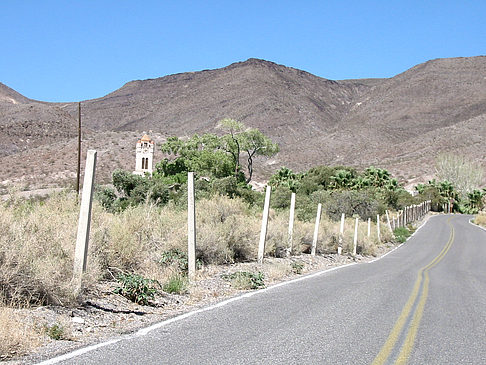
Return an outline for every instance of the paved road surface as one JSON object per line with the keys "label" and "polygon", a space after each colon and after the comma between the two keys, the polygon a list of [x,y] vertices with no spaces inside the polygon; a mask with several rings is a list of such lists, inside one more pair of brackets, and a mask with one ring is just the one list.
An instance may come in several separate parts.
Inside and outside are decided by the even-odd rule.
{"label": "paved road surface", "polygon": [[327,364],[486,364],[486,232],[468,223],[469,216],[435,216],[404,245],[382,259],[370,264],[357,264],[260,292],[233,302],[168,323],[141,336],[133,336],[60,362],[65,364]]}

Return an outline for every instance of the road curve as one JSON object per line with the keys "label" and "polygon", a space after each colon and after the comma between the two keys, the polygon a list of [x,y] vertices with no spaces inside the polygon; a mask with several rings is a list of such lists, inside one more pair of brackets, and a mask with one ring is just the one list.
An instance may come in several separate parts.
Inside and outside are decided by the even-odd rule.
{"label": "road curve", "polygon": [[151,330],[142,332],[44,362],[46,364],[297,364],[486,364],[486,232],[468,223],[469,216],[442,215],[433,217],[404,245],[379,261],[349,266],[259,292],[180,318],[160,324]]}

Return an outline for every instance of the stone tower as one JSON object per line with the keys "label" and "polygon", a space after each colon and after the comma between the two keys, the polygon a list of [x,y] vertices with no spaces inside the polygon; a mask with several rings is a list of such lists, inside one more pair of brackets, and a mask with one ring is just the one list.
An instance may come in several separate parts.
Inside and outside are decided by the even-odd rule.
{"label": "stone tower", "polygon": [[141,175],[145,175],[145,173],[152,175],[153,169],[153,157],[155,144],[153,140],[149,136],[145,134],[141,139],[137,141],[136,148],[136,165],[135,169],[134,174]]}

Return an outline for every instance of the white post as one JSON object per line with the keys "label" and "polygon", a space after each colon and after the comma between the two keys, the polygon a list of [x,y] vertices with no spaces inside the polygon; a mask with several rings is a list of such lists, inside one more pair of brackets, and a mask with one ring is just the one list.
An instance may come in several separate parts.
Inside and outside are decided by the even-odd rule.
{"label": "white post", "polygon": [[342,213],[341,220],[339,237],[338,248],[338,255],[341,255],[342,251],[343,240],[344,230],[345,217],[345,213]]}
{"label": "white post", "polygon": [[86,166],[83,185],[82,198],[79,217],[74,262],[74,278],[77,286],[76,290],[80,291],[82,283],[82,274],[86,272],[89,237],[91,215],[93,191],[94,185],[96,162],[97,153],[96,150],[87,150]]}
{"label": "white post", "polygon": [[371,234],[371,218],[368,218],[368,222],[367,237],[369,238]]}
{"label": "white post", "polygon": [[316,251],[318,236],[319,227],[321,214],[322,205],[320,202],[318,205],[316,219],[314,233],[312,245],[311,250],[311,255],[314,256],[316,255]]}
{"label": "white post", "polygon": [[394,233],[393,232],[393,231],[390,220],[388,210],[385,211],[386,214],[387,222],[390,232]]}
{"label": "white post", "polygon": [[290,213],[289,219],[288,236],[288,252],[289,256],[292,253],[293,249],[293,227],[294,223],[295,205],[296,194],[292,192],[291,196]]}
{"label": "white post", "polygon": [[194,172],[188,172],[188,181],[187,185],[188,193],[188,252],[188,270],[189,278],[193,279],[195,275],[196,269],[196,223],[195,200],[194,177]]}
{"label": "white post", "polygon": [[259,264],[263,264],[263,260],[265,249],[265,245],[267,228],[268,224],[269,208],[270,203],[271,187],[267,185],[264,207],[263,215],[262,220],[261,231],[258,252],[258,262]]}
{"label": "white post", "polygon": [[378,242],[381,242],[381,238],[380,225],[380,217],[381,216],[377,215],[377,234]]}
{"label": "white post", "polygon": [[360,218],[356,218],[355,223],[355,227],[353,243],[353,255],[356,255],[357,251],[358,232],[359,219]]}

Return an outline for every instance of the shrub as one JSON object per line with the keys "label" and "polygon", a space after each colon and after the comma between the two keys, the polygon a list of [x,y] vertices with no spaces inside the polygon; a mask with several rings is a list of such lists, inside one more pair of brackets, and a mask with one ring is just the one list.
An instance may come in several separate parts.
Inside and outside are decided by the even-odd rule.
{"label": "shrub", "polygon": [[115,288],[114,293],[119,294],[130,300],[135,303],[142,305],[148,305],[150,300],[153,300],[157,291],[153,285],[157,283],[155,280],[147,279],[137,274],[126,273],[128,274],[120,274],[117,279],[119,285]]}
{"label": "shrub", "polygon": [[162,252],[161,257],[159,262],[165,266],[170,266],[175,264],[180,271],[188,271],[188,261],[187,254],[178,248],[173,248],[169,250]]}
{"label": "shrub", "polygon": [[[58,304],[67,305],[75,301],[73,284],[71,281],[73,273],[73,244],[76,240],[77,221],[79,213],[75,195],[57,194],[42,202],[31,202],[20,200],[10,201],[11,205],[6,205],[0,209],[0,272],[0,300],[11,306]],[[91,273],[86,276],[86,285],[96,274],[96,262],[92,261]]]}
{"label": "shrub", "polygon": [[47,325],[44,328],[45,333],[52,339],[57,340],[65,339],[66,333],[65,335],[65,330],[63,326],[59,324],[56,323],[51,326]]}
{"label": "shrub", "polygon": [[117,198],[116,194],[113,188],[108,187],[100,188],[98,186],[98,188],[95,194],[96,199],[98,199],[103,207],[104,208],[109,211],[113,211],[113,207],[115,202]]}
{"label": "shrub", "polygon": [[163,285],[162,289],[166,292],[172,294],[182,294],[186,292],[188,284],[186,276],[178,274],[174,274],[176,275],[171,276],[167,282]]}
{"label": "shrub", "polygon": [[265,287],[264,278],[264,274],[261,272],[254,273],[245,271],[240,271],[229,274],[223,274],[222,277],[224,279],[230,281],[232,286],[238,289],[244,290],[253,289],[259,289]]}
{"label": "shrub", "polygon": [[291,197],[292,191],[289,187],[284,185],[279,186],[273,190],[271,198],[271,207],[274,209],[286,209],[290,207]]}
{"label": "shrub", "polygon": [[291,263],[292,272],[296,274],[302,274],[303,270],[305,266],[304,262],[299,261],[295,261]]}
{"label": "shrub", "polygon": [[405,242],[411,235],[410,231],[405,227],[399,227],[394,230],[394,234],[397,241],[401,243]]}
{"label": "shrub", "polygon": [[377,201],[367,192],[349,191],[338,191],[332,193],[329,200],[325,201],[323,206],[324,210],[329,217],[330,218],[337,221],[341,218],[341,214],[345,213],[347,217],[358,215],[362,220],[366,220],[369,218],[374,218],[379,212],[378,210],[379,206]]}
{"label": "shrub", "polygon": [[481,226],[486,227],[486,213],[483,212],[475,216],[474,221],[474,223]]}

